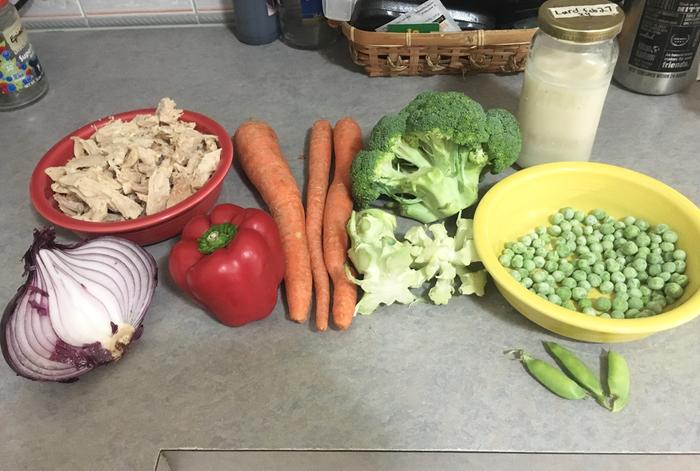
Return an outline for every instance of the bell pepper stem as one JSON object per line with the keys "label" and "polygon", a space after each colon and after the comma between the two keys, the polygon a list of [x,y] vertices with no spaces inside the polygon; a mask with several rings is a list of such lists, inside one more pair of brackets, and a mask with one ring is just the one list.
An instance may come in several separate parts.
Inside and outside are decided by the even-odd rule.
{"label": "bell pepper stem", "polygon": [[198,238],[198,250],[205,255],[210,254],[220,248],[226,247],[235,236],[238,228],[235,225],[227,223],[212,225],[203,235]]}

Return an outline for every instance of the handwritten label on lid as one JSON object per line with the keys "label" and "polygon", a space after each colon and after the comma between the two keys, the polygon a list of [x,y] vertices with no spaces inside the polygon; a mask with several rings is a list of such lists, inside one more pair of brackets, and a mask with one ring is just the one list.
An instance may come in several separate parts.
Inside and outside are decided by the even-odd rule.
{"label": "handwritten label on lid", "polygon": [[559,7],[553,7],[549,9],[554,18],[571,18],[580,17],[603,16],[611,16],[616,15],[619,11],[619,7],[615,4],[606,3],[607,4]]}

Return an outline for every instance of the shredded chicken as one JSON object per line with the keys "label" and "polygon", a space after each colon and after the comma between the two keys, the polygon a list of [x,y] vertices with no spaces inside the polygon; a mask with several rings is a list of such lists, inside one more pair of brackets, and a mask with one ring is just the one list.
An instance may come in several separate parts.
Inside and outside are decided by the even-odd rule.
{"label": "shredded chicken", "polygon": [[122,221],[156,213],[183,201],[207,182],[219,165],[221,149],[215,136],[203,134],[196,130],[194,123],[180,121],[182,113],[171,98],[162,98],[154,115],[138,115],[128,122],[116,119],[96,131],[89,139],[73,138],[73,158],[61,167],[51,167],[44,170],[53,182],[51,186],[59,209],[64,213],[77,219],[100,222]]}

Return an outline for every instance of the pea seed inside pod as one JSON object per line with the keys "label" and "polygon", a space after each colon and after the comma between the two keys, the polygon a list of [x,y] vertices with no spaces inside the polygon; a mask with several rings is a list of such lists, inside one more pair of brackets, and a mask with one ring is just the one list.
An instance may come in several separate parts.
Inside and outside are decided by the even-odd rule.
{"label": "pea seed inside pod", "polygon": [[547,362],[534,358],[521,351],[516,351],[516,356],[522,363],[531,375],[546,388],[555,394],[565,399],[574,400],[582,399],[586,397],[586,391],[562,372]]}
{"label": "pea seed inside pod", "polygon": [[600,382],[591,370],[577,357],[570,351],[564,347],[554,342],[544,342],[544,346],[568,375],[581,386],[589,391],[599,402],[604,403],[604,399],[605,395]]}
{"label": "pea seed inside pod", "polygon": [[611,350],[607,354],[608,364],[608,391],[611,398],[612,412],[616,412],[622,410],[626,405],[629,399],[630,381],[630,372],[626,360],[618,353]]}

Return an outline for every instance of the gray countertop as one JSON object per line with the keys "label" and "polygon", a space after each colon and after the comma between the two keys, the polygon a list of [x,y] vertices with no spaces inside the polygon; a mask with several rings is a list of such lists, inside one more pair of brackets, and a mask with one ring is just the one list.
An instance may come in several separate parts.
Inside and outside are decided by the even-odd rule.
{"label": "gray countertop", "polygon": [[[617,348],[628,358],[633,378],[632,400],[625,411],[613,415],[592,403],[569,402],[553,397],[500,352],[515,346],[542,353],[539,341],[558,338],[521,317],[490,285],[485,298],[457,297],[447,306],[384,307],[371,317],[357,318],[349,331],[319,333],[286,320],[281,301],[270,318],[238,329],[224,328],[174,290],[164,268],[172,240],[148,248],[161,266],[161,281],[145,323],[145,333],[120,363],[101,368],[72,384],[43,384],[16,377],[6,365],[0,365],[0,465],[5,470],[152,470],[159,448],[230,448],[417,449],[501,451],[656,452],[700,452],[700,410],[697,405],[700,320]],[[461,90],[489,107],[516,108],[522,76],[493,76],[370,79],[352,65],[342,41],[323,52],[293,50],[280,43],[258,47],[242,46],[225,27],[31,33],[31,38],[47,70],[51,88],[45,99],[26,109],[0,115],[0,190],[1,240],[0,299],[9,300],[21,282],[20,258],[28,246],[32,229],[44,223],[31,208],[26,187],[34,165],[54,142],[85,123],[112,113],[155,105],[160,97],[171,96],[181,106],[210,116],[232,131],[248,116],[267,120],[277,131],[284,151],[301,185],[305,134],[315,119],[354,116],[367,132],[381,115],[400,108],[420,90]],[[665,97],[641,96],[611,86],[594,150],[593,160],[618,164],[652,175],[700,203],[698,144],[700,125],[700,83],[683,93]],[[228,175],[221,199],[245,206],[259,203],[235,166]],[[593,365],[604,346],[558,339]]]}

